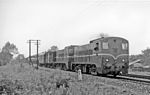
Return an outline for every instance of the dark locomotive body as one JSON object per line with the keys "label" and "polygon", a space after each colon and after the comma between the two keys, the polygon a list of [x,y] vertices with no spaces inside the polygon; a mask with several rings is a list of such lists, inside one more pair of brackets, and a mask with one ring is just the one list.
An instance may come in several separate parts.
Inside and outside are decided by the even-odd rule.
{"label": "dark locomotive body", "polygon": [[46,52],[42,55],[40,57],[41,60],[39,60],[42,67],[43,66],[53,68],[57,68],[65,70],[77,71],[75,70],[80,69],[84,73],[97,73],[98,75],[101,74],[105,75],[110,74],[115,76],[119,74],[126,74],[128,73],[129,57],[129,45],[127,40],[119,37],[105,37],[97,39],[90,41],[90,43],[88,44],[79,46],[75,45],[68,46],[61,50],[55,51],[51,52],[53,51]]}

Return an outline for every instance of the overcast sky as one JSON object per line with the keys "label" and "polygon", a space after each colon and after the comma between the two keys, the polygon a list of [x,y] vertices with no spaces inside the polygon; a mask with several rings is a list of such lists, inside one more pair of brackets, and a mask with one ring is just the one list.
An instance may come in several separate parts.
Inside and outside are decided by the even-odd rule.
{"label": "overcast sky", "polygon": [[[48,50],[51,46],[56,45],[60,50],[66,46],[71,45],[81,45],[89,43],[89,41],[94,39],[98,37],[100,33],[105,33],[111,36],[117,36],[122,37],[129,40],[130,44],[130,54],[139,54],[143,50],[150,46],[150,0],[0,0],[0,49],[8,41],[15,44],[18,48],[20,53],[28,55],[28,45],[27,40],[32,39],[37,39],[41,40],[40,45],[40,49],[39,47],[40,52]],[[36,50],[36,46],[33,44],[32,48]],[[33,50],[33,53],[36,53],[35,50]]]}

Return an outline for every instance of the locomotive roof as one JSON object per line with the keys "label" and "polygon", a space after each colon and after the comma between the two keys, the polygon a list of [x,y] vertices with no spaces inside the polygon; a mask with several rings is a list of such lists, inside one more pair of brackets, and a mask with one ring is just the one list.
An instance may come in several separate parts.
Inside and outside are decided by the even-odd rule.
{"label": "locomotive roof", "polygon": [[74,47],[78,47],[80,45],[68,45],[70,46],[66,46],[65,48]]}
{"label": "locomotive roof", "polygon": [[126,41],[128,40],[120,37],[100,37],[102,38],[98,38],[90,41],[90,43],[91,43],[97,40],[101,40],[102,42],[102,40],[114,38],[126,40]]}

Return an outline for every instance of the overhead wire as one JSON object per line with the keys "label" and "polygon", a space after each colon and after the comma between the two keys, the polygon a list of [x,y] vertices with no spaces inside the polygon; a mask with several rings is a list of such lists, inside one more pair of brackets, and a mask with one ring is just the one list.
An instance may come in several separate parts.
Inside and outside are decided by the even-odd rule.
{"label": "overhead wire", "polygon": [[105,1],[108,1],[106,0],[96,0],[94,4],[90,4],[87,8],[83,9],[80,13],[79,11],[79,16],[84,15],[84,13],[85,13],[90,9],[96,6],[102,5]]}
{"label": "overhead wire", "polygon": [[87,13],[85,12],[88,12],[91,8],[96,7],[94,8],[98,7],[102,7],[100,6],[106,2],[110,2],[121,3],[119,2],[126,3],[124,2],[132,3],[130,2],[135,3],[135,2],[138,3],[136,2],[145,3],[149,2],[150,4],[150,0],[95,0],[97,1],[92,1],[96,3],[91,4],[87,7],[78,13],[79,16],[81,16],[85,14]]}

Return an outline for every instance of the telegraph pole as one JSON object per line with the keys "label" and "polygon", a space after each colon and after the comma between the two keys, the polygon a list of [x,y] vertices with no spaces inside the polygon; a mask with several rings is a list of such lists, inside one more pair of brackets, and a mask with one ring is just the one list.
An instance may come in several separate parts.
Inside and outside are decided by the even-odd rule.
{"label": "telegraph pole", "polygon": [[37,40],[37,70],[39,65],[38,53],[38,49],[39,41],[41,40]]}
{"label": "telegraph pole", "polygon": [[34,65],[31,63],[31,40],[29,40],[29,65],[32,65],[30,64]]}
{"label": "telegraph pole", "polygon": [[32,67],[33,65],[31,58],[31,43],[36,43],[37,47],[37,70],[38,68],[39,62],[38,57],[38,53],[39,41],[41,40],[29,40],[28,44],[29,42],[29,64],[30,66],[32,62]]}
{"label": "telegraph pole", "polygon": [[33,40],[28,40],[27,44],[28,42],[29,44],[29,65],[34,65],[32,64],[31,55],[31,41]]}

